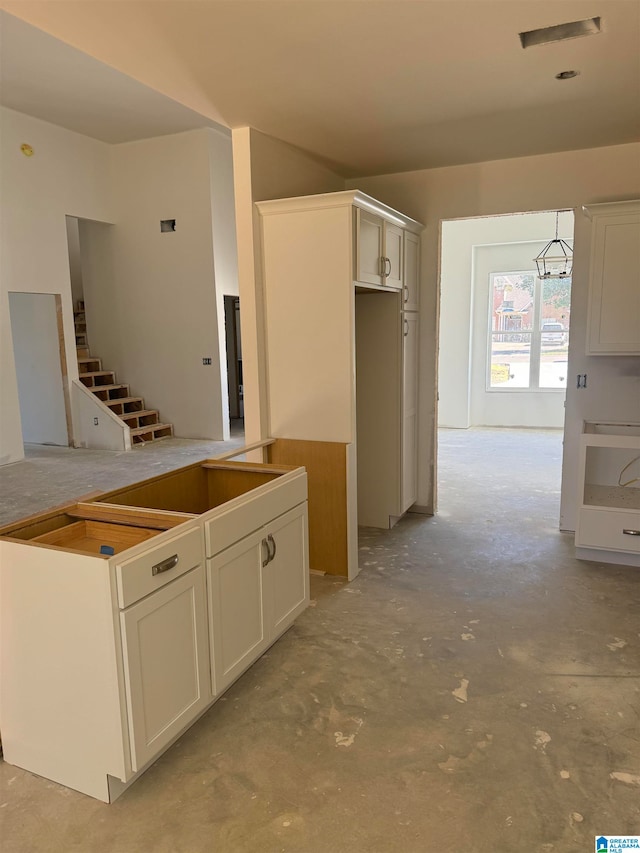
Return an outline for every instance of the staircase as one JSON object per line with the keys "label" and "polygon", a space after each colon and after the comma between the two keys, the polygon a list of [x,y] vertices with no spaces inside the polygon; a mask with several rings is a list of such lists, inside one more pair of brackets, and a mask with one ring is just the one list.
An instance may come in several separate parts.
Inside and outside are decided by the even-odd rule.
{"label": "staircase", "polygon": [[87,343],[83,303],[78,303],[78,310],[74,312],[76,331],[76,343],[79,378],[84,385],[130,428],[132,443],[136,445],[145,444],[162,438],[173,437],[173,425],[160,422],[158,410],[146,409],[143,397],[131,396],[129,385],[116,382],[115,371],[103,370],[101,359],[90,355]]}

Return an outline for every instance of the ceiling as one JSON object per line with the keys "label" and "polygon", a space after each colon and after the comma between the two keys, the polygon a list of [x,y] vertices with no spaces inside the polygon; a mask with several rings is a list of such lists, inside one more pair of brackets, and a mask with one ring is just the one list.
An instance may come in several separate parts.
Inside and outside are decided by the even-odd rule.
{"label": "ceiling", "polygon": [[[204,123],[252,127],[313,153],[347,177],[361,176],[624,143],[640,140],[640,2],[636,0],[222,0],[18,0],[0,0],[0,7],[57,37],[61,43],[7,16],[2,30],[19,31],[18,44],[4,35],[2,101],[12,107],[111,142],[171,132]],[[521,31],[593,17],[602,17],[601,34],[523,49],[518,36]],[[581,72],[576,78],[559,82],[554,75],[570,68]]]}

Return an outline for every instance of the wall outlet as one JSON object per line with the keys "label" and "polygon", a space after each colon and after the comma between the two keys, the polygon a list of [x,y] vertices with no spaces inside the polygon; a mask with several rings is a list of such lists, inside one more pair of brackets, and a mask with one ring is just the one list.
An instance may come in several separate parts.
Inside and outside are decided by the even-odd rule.
{"label": "wall outlet", "polygon": [[98,417],[94,417],[93,422],[95,426],[98,426],[99,422],[99,421]]}
{"label": "wall outlet", "polygon": [[203,365],[207,366],[212,365],[212,358],[208,358],[206,357],[202,359],[202,361]]}

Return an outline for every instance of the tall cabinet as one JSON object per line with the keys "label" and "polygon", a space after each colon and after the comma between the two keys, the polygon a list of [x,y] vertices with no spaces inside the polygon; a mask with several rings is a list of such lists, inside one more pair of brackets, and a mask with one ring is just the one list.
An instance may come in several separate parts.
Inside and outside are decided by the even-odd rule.
{"label": "tall cabinet", "polygon": [[312,547],[324,538],[336,539],[338,526],[323,518],[324,507],[342,507],[346,517],[343,565],[312,564],[313,568],[354,577],[358,570],[357,525],[389,528],[417,501],[418,315],[420,223],[356,190],[336,193],[259,202],[269,416],[271,437],[299,442],[300,453],[342,452],[330,478],[323,478],[321,469],[315,489],[310,467],[309,506],[310,547],[322,559],[322,549]]}

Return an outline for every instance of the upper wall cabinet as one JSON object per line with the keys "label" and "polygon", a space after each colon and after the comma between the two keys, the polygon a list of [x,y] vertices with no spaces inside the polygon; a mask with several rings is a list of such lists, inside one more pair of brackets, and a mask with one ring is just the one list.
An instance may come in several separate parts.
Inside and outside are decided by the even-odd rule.
{"label": "upper wall cabinet", "polygon": [[402,227],[367,210],[355,207],[356,221],[355,269],[354,280],[361,283],[378,285],[396,289],[402,288],[404,279],[404,232]]}
{"label": "upper wall cabinet", "polygon": [[588,330],[587,339],[587,355],[640,355],[640,201],[626,201],[616,203],[596,204],[583,207],[583,211],[592,220]]}

